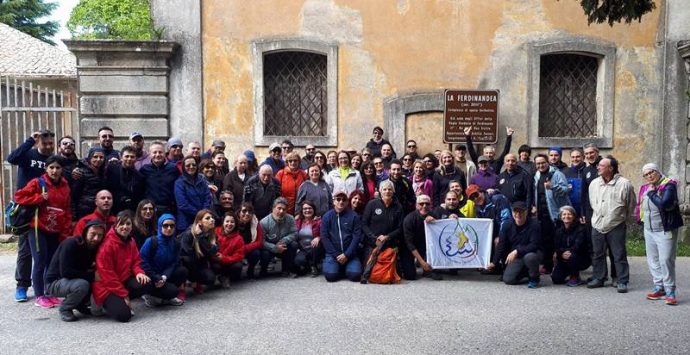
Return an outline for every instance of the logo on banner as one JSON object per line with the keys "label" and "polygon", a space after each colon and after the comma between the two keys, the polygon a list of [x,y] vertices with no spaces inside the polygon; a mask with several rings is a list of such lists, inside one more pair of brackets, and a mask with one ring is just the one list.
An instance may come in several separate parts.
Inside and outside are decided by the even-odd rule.
{"label": "logo on banner", "polygon": [[477,231],[468,224],[463,225],[459,218],[454,225],[446,225],[441,231],[438,236],[438,245],[444,255],[452,259],[459,259],[465,262],[472,260],[476,257],[479,249],[479,237]]}

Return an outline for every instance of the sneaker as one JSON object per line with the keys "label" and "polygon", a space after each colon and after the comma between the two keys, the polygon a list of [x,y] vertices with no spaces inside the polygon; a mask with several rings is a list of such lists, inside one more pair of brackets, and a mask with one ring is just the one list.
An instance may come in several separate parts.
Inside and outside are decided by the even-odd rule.
{"label": "sneaker", "polygon": [[572,278],[572,276],[566,284],[566,286],[571,287],[576,287],[580,285],[581,284],[581,280],[578,278]]}
{"label": "sneaker", "polygon": [[173,298],[172,299],[163,301],[164,304],[168,305],[177,306],[181,306],[183,305],[185,301],[180,299],[177,297]]}
{"label": "sneaker", "polygon": [[677,301],[675,296],[675,292],[670,292],[666,295],[665,300],[665,304],[668,305],[677,305]]}
{"label": "sneaker", "polygon": [[44,296],[38,296],[34,304],[42,308],[47,309],[53,308],[55,305],[50,301],[48,297]]}
{"label": "sneaker", "polygon": [[646,295],[646,298],[650,300],[659,300],[663,298],[666,294],[666,293],[663,288],[659,286],[655,286],[652,291]]}
{"label": "sneaker", "polygon": [[60,318],[62,321],[69,322],[73,322],[78,320],[78,319],[71,310],[62,310],[60,311],[59,312]]}
{"label": "sneaker", "polygon": [[16,302],[24,302],[28,301],[27,291],[27,287],[17,287],[15,293],[15,298]]}
{"label": "sneaker", "polygon": [[83,315],[90,315],[92,314],[87,304],[81,304],[75,308],[77,311]]}
{"label": "sneaker", "polygon": [[162,301],[160,298],[149,295],[143,295],[142,298],[143,299],[146,306],[150,308],[153,308],[158,306],[161,305]]}
{"label": "sneaker", "polygon": [[316,266],[312,266],[311,269],[311,276],[314,277],[318,277],[319,275],[319,271],[317,267]]}
{"label": "sneaker", "polygon": [[432,280],[437,280],[435,281],[443,280],[443,278],[441,274],[437,272],[431,272],[431,274],[430,276]]}
{"label": "sneaker", "polygon": [[230,280],[226,277],[222,277],[220,281],[221,281],[221,287],[224,289],[229,289],[230,287]]}
{"label": "sneaker", "polygon": [[537,288],[539,284],[539,280],[530,280],[528,283],[527,287],[531,289],[535,289]]}
{"label": "sneaker", "polygon": [[616,288],[618,293],[627,293],[628,291],[628,287],[626,283],[622,283],[618,282]]}
{"label": "sneaker", "polygon": [[604,282],[601,280],[596,279],[592,279],[591,281],[587,283],[587,288],[593,289],[594,288],[600,288],[604,286]]}
{"label": "sneaker", "polygon": [[53,303],[56,306],[58,306],[62,304],[62,300],[56,297],[48,296],[50,297],[47,297],[49,301]]}

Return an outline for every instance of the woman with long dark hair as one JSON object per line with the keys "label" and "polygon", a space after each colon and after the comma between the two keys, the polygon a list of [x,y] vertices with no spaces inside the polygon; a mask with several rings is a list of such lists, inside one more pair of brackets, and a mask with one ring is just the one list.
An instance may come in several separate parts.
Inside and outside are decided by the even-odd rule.
{"label": "woman with long dark hair", "polygon": [[215,284],[215,275],[211,267],[211,261],[216,255],[218,250],[217,239],[214,231],[215,225],[214,213],[208,209],[203,209],[198,212],[189,228],[180,235],[181,243],[181,256],[182,262],[189,272],[188,279],[196,284],[195,289],[195,293],[200,294],[204,292],[204,285],[210,288]]}
{"label": "woman with long dark hair", "polygon": [[314,278],[319,275],[318,266],[322,258],[322,248],[320,244],[320,217],[315,213],[316,209],[315,204],[306,199],[301,205],[300,213],[297,215],[296,222],[298,248],[294,262],[294,272],[298,275],[304,275],[309,271]]}
{"label": "woman with long dark hair", "polygon": [[215,228],[215,232],[218,242],[218,251],[212,263],[213,270],[218,275],[222,288],[230,288],[230,281],[235,282],[240,280],[243,263],[242,264],[245,254],[245,244],[237,228],[236,216],[231,213],[226,213],[223,217],[222,225]]}
{"label": "woman with long dark hair", "polygon": [[377,197],[377,190],[378,188],[376,172],[373,162],[367,162],[362,164],[362,174],[363,190],[365,197],[366,202],[373,199]]}
{"label": "woman with long dark hair", "polygon": [[156,217],[155,203],[149,199],[144,199],[138,203],[133,222],[133,237],[138,248],[140,248],[148,237],[155,235],[156,231],[155,219]]}
{"label": "woman with long dark hair", "polygon": [[247,278],[254,278],[254,271],[256,264],[258,264],[260,260],[260,249],[263,245],[263,231],[255,214],[254,209],[251,203],[243,202],[236,213],[236,219],[238,226],[238,230],[245,244],[245,256],[248,262],[247,274]]}

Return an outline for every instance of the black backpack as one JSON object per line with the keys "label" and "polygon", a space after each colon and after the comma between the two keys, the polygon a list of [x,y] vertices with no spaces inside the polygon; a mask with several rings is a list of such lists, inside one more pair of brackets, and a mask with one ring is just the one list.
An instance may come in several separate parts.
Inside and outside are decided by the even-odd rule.
{"label": "black backpack", "polygon": [[[11,201],[5,211],[5,225],[6,231],[11,233],[14,235],[22,235],[29,231],[32,218],[38,219],[38,206],[30,206],[18,204],[14,201]],[[38,181],[41,187],[42,193],[47,192],[48,188],[47,184],[43,177],[39,177]]]}

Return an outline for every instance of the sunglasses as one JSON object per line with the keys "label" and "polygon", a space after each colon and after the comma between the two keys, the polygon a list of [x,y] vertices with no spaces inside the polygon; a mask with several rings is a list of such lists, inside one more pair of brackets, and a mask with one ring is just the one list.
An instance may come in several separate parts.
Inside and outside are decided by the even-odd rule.
{"label": "sunglasses", "polygon": [[166,223],[162,225],[162,228],[174,228],[175,226],[175,224],[172,224]]}
{"label": "sunglasses", "polygon": [[325,158],[326,157],[318,156],[313,159],[321,160],[324,160]]}
{"label": "sunglasses", "polygon": [[142,210],[147,211],[152,211],[155,209],[152,207],[143,207]]}
{"label": "sunglasses", "polygon": [[337,202],[342,202],[347,201],[347,198],[343,197],[336,197],[334,200]]}
{"label": "sunglasses", "polygon": [[423,206],[428,206],[431,204],[428,202],[419,202],[418,205]]}
{"label": "sunglasses", "polygon": [[372,164],[377,165],[381,165],[384,163],[382,162],[375,162]]}
{"label": "sunglasses", "polygon": [[410,161],[413,159],[409,158],[403,158],[403,161]]}
{"label": "sunglasses", "polygon": [[62,142],[61,145],[64,146],[75,146],[75,143],[71,142]]}
{"label": "sunglasses", "polygon": [[249,210],[247,209],[244,209],[240,210],[240,213],[243,214],[249,214],[253,213]]}
{"label": "sunglasses", "polygon": [[406,146],[409,148],[416,148],[416,145],[410,145]]}
{"label": "sunglasses", "polygon": [[296,163],[300,161],[297,160],[287,160],[287,163]]}

